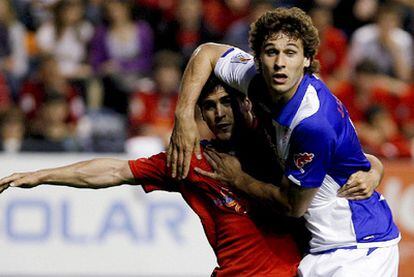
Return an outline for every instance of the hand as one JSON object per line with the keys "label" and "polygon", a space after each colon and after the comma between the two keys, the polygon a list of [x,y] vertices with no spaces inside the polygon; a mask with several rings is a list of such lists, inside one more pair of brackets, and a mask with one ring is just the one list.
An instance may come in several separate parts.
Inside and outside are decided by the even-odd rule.
{"label": "hand", "polygon": [[9,187],[16,187],[31,188],[37,186],[39,183],[39,179],[37,176],[38,174],[34,172],[26,172],[24,173],[15,173],[9,176],[0,179],[0,193],[2,192]]}
{"label": "hand", "polygon": [[380,176],[371,170],[367,172],[363,171],[359,171],[351,175],[344,186],[341,187],[338,191],[338,196],[347,198],[349,200],[360,200],[368,198],[372,195],[375,189],[378,185],[380,181]]}
{"label": "hand", "polygon": [[176,119],[175,125],[171,137],[170,142],[167,153],[167,166],[171,168],[171,176],[174,178],[182,179],[186,178],[189,171],[192,153],[195,152],[197,159],[201,160],[200,141],[198,128],[196,123],[194,119],[182,120]]}
{"label": "hand", "polygon": [[219,181],[224,182],[232,186],[237,186],[237,179],[245,173],[242,170],[241,165],[239,161],[236,157],[223,153],[219,153],[214,150],[210,149],[206,149],[204,153],[207,160],[211,166],[214,172],[209,172],[196,167],[194,170],[200,174]]}

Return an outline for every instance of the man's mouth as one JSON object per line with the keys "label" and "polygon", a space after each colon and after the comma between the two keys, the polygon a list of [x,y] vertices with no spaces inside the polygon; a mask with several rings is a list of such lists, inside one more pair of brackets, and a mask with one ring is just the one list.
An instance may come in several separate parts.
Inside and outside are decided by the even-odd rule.
{"label": "man's mouth", "polygon": [[278,84],[282,84],[286,83],[286,82],[288,78],[289,77],[285,74],[281,73],[276,73],[272,75],[273,79],[274,82]]}
{"label": "man's mouth", "polygon": [[233,124],[227,123],[220,123],[216,125],[216,129],[223,131],[227,131],[231,126]]}

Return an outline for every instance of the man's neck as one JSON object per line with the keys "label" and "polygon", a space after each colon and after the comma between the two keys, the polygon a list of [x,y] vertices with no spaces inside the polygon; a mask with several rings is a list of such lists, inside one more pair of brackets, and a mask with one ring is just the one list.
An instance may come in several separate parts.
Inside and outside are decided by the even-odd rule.
{"label": "man's neck", "polygon": [[229,153],[234,152],[235,148],[234,140],[233,139],[227,140],[222,140],[214,139],[210,142],[216,151],[224,153]]}
{"label": "man's neck", "polygon": [[296,84],[288,91],[282,94],[276,93],[271,92],[273,91],[269,91],[270,95],[271,95],[272,103],[274,107],[279,108],[283,106],[294,96],[300,85],[304,77],[304,75],[302,75],[302,76]]}

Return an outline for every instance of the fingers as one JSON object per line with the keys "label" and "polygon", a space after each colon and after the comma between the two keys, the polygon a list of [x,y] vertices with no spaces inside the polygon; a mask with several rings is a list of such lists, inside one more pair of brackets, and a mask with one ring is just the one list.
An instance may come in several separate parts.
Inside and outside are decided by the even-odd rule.
{"label": "fingers", "polygon": [[183,170],[180,176],[181,176],[182,179],[185,179],[187,176],[190,168],[192,152],[192,148],[191,150],[187,149],[184,153],[183,168]]}
{"label": "fingers", "polygon": [[205,157],[207,161],[213,169],[213,170],[217,170],[218,166],[216,162],[210,155],[211,155],[213,154],[209,152],[211,151],[206,151],[204,152],[205,156]]}
{"label": "fingers", "polygon": [[167,150],[167,159],[166,163],[167,167],[171,167],[172,159],[172,155],[174,146],[173,145],[172,141],[171,139]]}
{"label": "fingers", "polygon": [[15,173],[11,175],[1,179],[0,182],[0,193],[10,187],[16,187],[21,185],[24,184],[24,180],[27,175],[25,174],[19,173]]}
{"label": "fingers", "polygon": [[218,175],[216,174],[218,173],[213,172],[209,172],[204,170],[197,167],[195,167],[194,170],[195,171],[200,174],[204,176],[208,177],[212,179],[218,180],[220,179]]}
{"label": "fingers", "polygon": [[9,187],[9,185],[7,184],[3,185],[1,185],[0,188],[0,193],[1,193]]}
{"label": "fingers", "polygon": [[360,194],[365,192],[365,188],[360,186],[351,186],[347,187],[340,192],[339,191],[338,196],[342,197],[346,197],[346,198]]}
{"label": "fingers", "polygon": [[196,140],[195,143],[194,148],[194,152],[196,156],[197,159],[200,160],[202,159],[201,149],[199,140]]}
{"label": "fingers", "polygon": [[214,162],[216,165],[221,164],[222,160],[222,158],[221,154],[210,148],[207,148],[205,152]]}
{"label": "fingers", "polygon": [[172,178],[176,178],[177,174],[177,155],[178,157],[177,149],[174,147],[172,151],[171,158],[171,174]]}
{"label": "fingers", "polygon": [[346,197],[348,201],[349,200],[353,200],[353,201],[366,199],[367,197],[367,195],[365,194],[361,194],[363,195],[357,195],[350,197]]}
{"label": "fingers", "polygon": [[7,184],[14,180],[17,176],[17,174],[15,173],[13,174],[8,176],[1,179],[0,180],[0,186]]}
{"label": "fingers", "polygon": [[177,170],[176,175],[179,180],[182,177],[183,173],[184,154],[184,153],[182,148],[178,148],[177,151]]}

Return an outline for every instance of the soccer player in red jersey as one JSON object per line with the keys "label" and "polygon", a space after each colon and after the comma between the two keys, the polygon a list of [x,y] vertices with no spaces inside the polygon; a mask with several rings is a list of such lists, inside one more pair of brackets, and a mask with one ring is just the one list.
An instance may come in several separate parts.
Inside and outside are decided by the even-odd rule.
{"label": "soccer player in red jersey", "polygon": [[[81,188],[104,188],[124,184],[141,185],[146,192],[161,190],[181,193],[184,199],[200,218],[207,238],[217,257],[218,267],[214,268],[213,276],[296,276],[297,268],[302,255],[299,240],[304,238],[301,222],[296,219],[276,215],[274,205],[252,201],[245,195],[222,183],[197,173],[194,168],[211,171],[211,167],[205,159],[192,159],[190,172],[187,178],[182,180],[171,179],[169,170],[166,166],[166,153],[162,152],[149,158],[143,158],[129,161],[105,158],[89,160],[62,167],[41,170],[33,172],[13,174],[0,180],[0,192],[11,186],[29,188],[42,184],[60,185]],[[212,77],[204,87],[198,102],[204,119],[216,138],[208,142],[202,142],[202,149],[212,148],[218,151],[237,155],[246,171],[252,176],[258,176],[266,180],[274,180],[276,184],[282,173],[274,169],[274,157],[268,156],[274,151],[269,151],[263,147],[252,147],[252,143],[263,144],[253,127],[256,123],[251,111],[251,102],[245,96],[235,97],[236,91]],[[382,165],[374,162],[373,172],[363,173],[358,178],[354,178],[355,182],[377,186],[381,175]],[[238,134],[241,128],[244,135]],[[273,170],[268,169],[271,163]],[[253,136],[256,140],[252,141]]]}

